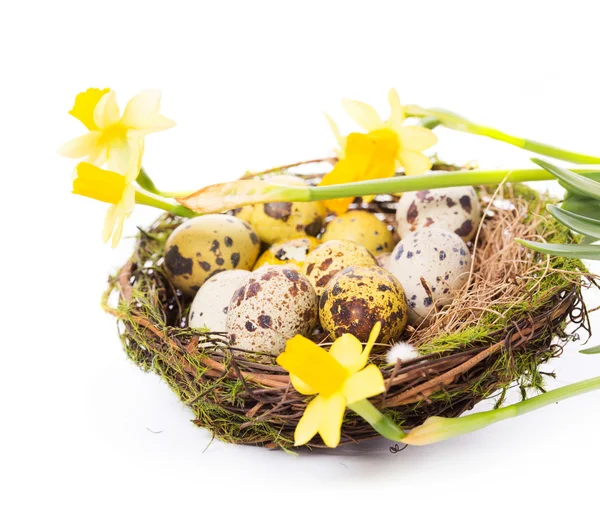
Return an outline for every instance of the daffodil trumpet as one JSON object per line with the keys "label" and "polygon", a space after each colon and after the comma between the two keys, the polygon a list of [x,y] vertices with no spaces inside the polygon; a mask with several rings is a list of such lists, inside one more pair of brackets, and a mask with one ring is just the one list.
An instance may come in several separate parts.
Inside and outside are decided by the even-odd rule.
{"label": "daffodil trumpet", "polygon": [[[322,201],[368,195],[387,194],[460,186],[498,185],[504,182],[522,182],[556,180],[555,176],[545,169],[527,169],[473,170],[465,170],[450,172],[431,172],[425,175],[403,176],[324,186],[299,187],[269,183],[259,180],[237,181],[208,186],[185,197],[175,197],[179,203],[199,213],[209,213],[220,212],[250,204],[283,201],[301,202],[308,201]],[[598,167],[593,168],[574,168],[573,172],[598,179]]]}
{"label": "daffodil trumpet", "polygon": [[404,110],[407,117],[417,117],[421,119],[421,125],[430,129],[440,125],[450,129],[486,137],[507,143],[531,152],[571,163],[587,165],[600,164],[600,157],[566,150],[547,144],[526,138],[518,137],[488,126],[476,123],[454,112],[440,108],[423,108],[417,105],[405,105]]}

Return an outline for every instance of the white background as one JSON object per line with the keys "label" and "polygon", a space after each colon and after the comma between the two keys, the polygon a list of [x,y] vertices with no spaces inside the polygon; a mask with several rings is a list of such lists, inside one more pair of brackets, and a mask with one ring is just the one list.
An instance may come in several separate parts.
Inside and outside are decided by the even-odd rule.
{"label": "white background", "polygon": [[[2,200],[0,402],[0,508],[174,508],[179,505],[271,508],[293,506],[307,498],[316,509],[327,500],[335,507],[446,508],[597,508],[599,394],[590,394],[446,443],[389,454],[387,442],[329,453],[291,455],[209,442],[211,435],[189,423],[192,417],[157,376],[140,372],[122,353],[113,319],[100,311],[99,302],[107,277],[125,261],[132,247],[127,239],[114,251],[99,242],[105,206],[70,194],[72,163],[54,152],[62,142],[82,133],[79,123],[67,115],[75,94],[91,86],[114,88],[122,105],[134,93],[149,86],[163,89],[163,112],[179,124],[175,129],[148,137],[145,165],[160,186],[185,189],[236,177],[242,172],[329,154],[335,144],[321,113],[327,111],[350,129],[338,102],[343,97],[362,99],[386,113],[388,88],[396,87],[403,101],[448,108],[507,131],[599,155],[598,16],[593,1],[532,1],[258,2],[107,1],[3,2],[0,8],[0,113]],[[440,130],[439,155],[456,163],[475,159],[485,168],[529,167],[528,155],[511,146]],[[598,375],[600,358],[579,355],[579,345],[569,345],[563,358],[551,364],[558,376],[549,388]],[[139,207],[126,227],[126,236],[153,219],[156,213]],[[600,343],[600,320],[595,317],[597,335],[592,343]]]}

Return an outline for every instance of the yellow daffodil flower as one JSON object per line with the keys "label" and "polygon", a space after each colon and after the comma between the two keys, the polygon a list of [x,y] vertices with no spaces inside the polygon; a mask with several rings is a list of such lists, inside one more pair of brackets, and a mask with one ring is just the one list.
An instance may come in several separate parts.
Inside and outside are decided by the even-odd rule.
{"label": "yellow daffodil flower", "polygon": [[133,183],[137,174],[134,166],[130,166],[131,170],[124,175],[120,173],[101,169],[96,166],[86,162],[82,162],[77,165],[75,177],[73,181],[73,193],[111,204],[107,213],[102,234],[103,242],[107,242],[112,237],[112,246],[116,247],[121,237],[125,219],[131,215],[135,205],[135,190]]}
{"label": "yellow daffodil flower", "polygon": [[160,114],[160,91],[148,90],[140,92],[128,102],[121,117],[115,92],[108,89],[91,89],[76,95],[75,104],[69,113],[82,122],[89,132],[62,145],[59,149],[59,153],[64,156],[77,159],[86,158],[88,163],[100,167],[107,163],[109,170],[125,175],[129,170],[131,161],[141,161],[144,136],[150,133],[161,131],[174,126],[174,122]]}
{"label": "yellow daffodil flower", "polygon": [[381,330],[381,324],[377,323],[371,332],[368,342],[363,351],[361,342],[351,334],[344,334],[335,341],[328,352],[305,337],[298,335],[287,341],[285,350],[277,359],[278,364],[289,372],[291,383],[298,392],[304,395],[317,395],[308,405],[295,431],[295,446],[307,444],[318,432],[328,447],[335,448],[339,444],[344,413],[346,407],[382,393],[385,389],[383,377],[378,367],[373,364],[366,366],[370,352]]}
{"label": "yellow daffodil flower", "polygon": [[[391,115],[386,121],[382,120],[377,112],[370,106],[362,102],[351,100],[343,100],[344,109],[366,133],[352,133],[344,138],[333,120],[327,115],[328,120],[340,147],[337,151],[339,160],[331,172],[326,175],[320,185],[332,185],[381,178],[392,177],[398,167],[402,167],[406,175],[421,175],[431,168],[432,163],[422,152],[437,143],[437,138],[432,131],[420,126],[404,126],[405,114],[396,91],[391,89],[388,97],[391,109]],[[338,215],[344,213],[352,201],[351,198],[324,201],[326,206]],[[371,197],[365,197],[368,201]]]}

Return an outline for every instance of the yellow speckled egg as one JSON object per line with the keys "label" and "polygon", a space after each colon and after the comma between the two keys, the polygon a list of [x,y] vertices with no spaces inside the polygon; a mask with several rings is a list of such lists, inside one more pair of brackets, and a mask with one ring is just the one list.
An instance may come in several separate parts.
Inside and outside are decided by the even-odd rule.
{"label": "yellow speckled egg", "polygon": [[315,289],[318,296],[322,295],[325,288],[331,279],[340,271],[350,266],[370,266],[377,265],[377,261],[365,248],[350,241],[344,241],[334,240],[323,243],[307,255],[306,260],[302,268],[302,272],[309,280]]}
{"label": "yellow speckled egg", "polygon": [[398,279],[388,271],[378,266],[352,266],[344,269],[332,278],[319,300],[319,316],[324,329],[336,338],[346,333],[350,333],[362,341],[366,341],[371,330],[378,321],[382,324],[381,333],[377,343],[389,344],[398,340],[407,323],[408,311],[404,291]]}
{"label": "yellow speckled egg", "polygon": [[[272,244],[282,241],[305,236],[317,236],[321,231],[326,215],[326,207],[320,202],[274,202],[255,205],[250,218],[250,222],[262,241],[268,244]],[[296,186],[307,186],[304,180],[298,177],[286,175],[280,175],[268,180],[272,182]]]}
{"label": "yellow speckled egg", "polygon": [[231,269],[240,269],[251,270],[259,253],[260,245],[258,237],[249,224],[232,216],[220,214],[210,214],[188,220],[174,230],[168,238],[165,246],[164,265],[168,276],[175,286],[188,295],[193,296],[207,279],[220,272]]}
{"label": "yellow speckled egg", "polygon": [[374,255],[387,252],[391,252],[393,245],[392,233],[388,229],[386,224],[378,218],[372,212],[355,210],[343,214],[330,222],[321,237],[322,241],[337,240],[345,240],[352,241],[366,248]]}
{"label": "yellow speckled egg", "polygon": [[280,265],[291,264],[299,268],[303,265],[309,252],[313,250],[319,245],[319,241],[313,237],[304,237],[274,244],[261,255],[254,266],[254,271],[265,264],[276,265]]}
{"label": "yellow speckled egg", "polygon": [[234,216],[250,224],[251,220],[252,213],[254,209],[254,205],[245,205],[247,206],[240,207],[233,210],[232,213]]}

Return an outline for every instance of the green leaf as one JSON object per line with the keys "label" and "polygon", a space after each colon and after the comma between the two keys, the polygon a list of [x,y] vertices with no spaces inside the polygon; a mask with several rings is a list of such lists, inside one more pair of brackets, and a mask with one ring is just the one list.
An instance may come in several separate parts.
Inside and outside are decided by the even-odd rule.
{"label": "green leaf", "polygon": [[596,242],[600,241],[600,239],[589,236],[586,236],[582,239],[581,244],[592,244]]}
{"label": "green leaf", "polygon": [[579,195],[575,195],[568,192],[567,196],[561,205],[561,209],[592,219],[600,221],[600,201]]}
{"label": "green leaf", "polygon": [[597,346],[581,350],[578,352],[585,354],[600,354],[600,345],[598,346]]}
{"label": "green leaf", "polygon": [[586,196],[600,200],[600,184],[592,179],[583,176],[566,169],[557,166],[538,158],[532,158],[532,161],[556,177],[563,186],[573,192],[574,191]]}
{"label": "green leaf", "polygon": [[557,244],[543,243],[531,241],[527,241],[522,239],[515,239],[518,243],[537,252],[566,258],[570,258],[590,260],[600,260],[600,246],[591,245],[565,244]]}
{"label": "green leaf", "polygon": [[600,238],[600,220],[591,219],[560,208],[553,205],[548,205],[547,209],[555,219],[575,232],[596,238]]}

